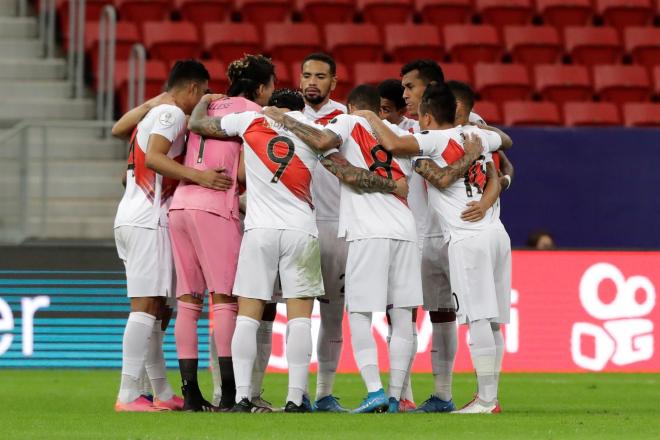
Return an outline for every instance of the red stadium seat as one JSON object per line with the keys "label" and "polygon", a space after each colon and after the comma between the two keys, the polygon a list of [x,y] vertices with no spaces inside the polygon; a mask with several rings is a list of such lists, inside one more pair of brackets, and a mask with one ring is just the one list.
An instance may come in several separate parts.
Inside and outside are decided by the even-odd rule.
{"label": "red stadium seat", "polygon": [[498,125],[504,123],[498,106],[496,103],[488,101],[477,101],[473,110],[473,111],[479,115],[487,124],[492,125]]}
{"label": "red stadium seat", "polygon": [[267,23],[264,29],[264,40],[266,44],[265,50],[269,53],[272,59],[289,63],[304,59],[309,53],[321,50],[321,39],[318,29],[315,24],[305,23]]}
{"label": "red stadium seat", "polygon": [[617,31],[614,27],[568,27],[564,29],[565,37],[565,44],[566,52],[570,54],[574,63],[590,65],[605,64],[613,64],[619,62],[622,50]]}
{"label": "red stadium seat", "polygon": [[354,67],[354,75],[353,75],[356,85],[365,84],[377,85],[385,79],[396,78],[400,78],[400,71],[401,67],[399,64],[377,63],[357,63]]}
{"label": "red stadium seat", "polygon": [[147,22],[143,24],[143,39],[145,47],[149,51],[150,57],[165,61],[169,64],[174,61],[180,59],[201,58],[202,52],[202,46],[199,41],[196,28],[192,23],[186,22]]}
{"label": "red stadium seat", "polygon": [[204,64],[208,71],[210,76],[209,87],[213,93],[226,93],[229,83],[227,76],[227,72],[226,65],[220,61],[214,60],[204,60]]}
{"label": "red stadium seat", "polygon": [[261,52],[261,41],[257,29],[254,25],[245,23],[206,23],[203,28],[203,45],[205,50],[209,52],[212,58],[222,61],[227,64],[236,59],[243,57],[245,53],[254,54]]}
{"label": "red stadium seat", "polygon": [[201,24],[208,22],[220,22],[226,20],[230,15],[233,8],[232,0],[174,0],[174,4],[176,8],[180,13],[183,20],[191,22],[197,25],[201,29]]}
{"label": "red stadium seat", "polygon": [[629,26],[639,26],[649,24],[653,18],[652,4],[651,0],[596,0],[597,12],[603,17],[605,24],[619,28]]}
{"label": "red stadium seat", "polygon": [[588,69],[584,66],[574,65],[567,65],[552,64],[548,65],[539,65],[534,67],[536,91],[543,99],[561,103],[573,101],[591,100],[593,94],[591,82]]}
{"label": "red stadium seat", "polygon": [[629,127],[660,127],[660,103],[628,103],[623,106],[623,113],[625,125]]}
{"label": "red stadium seat", "polygon": [[550,102],[516,101],[507,102],[503,105],[504,111],[505,125],[544,126],[555,126],[562,125],[562,122],[557,104]]}
{"label": "red stadium seat", "polygon": [[469,69],[465,64],[457,63],[442,63],[441,66],[444,74],[445,80],[451,80],[460,81],[468,84],[472,83],[471,75]]}
{"label": "red stadium seat", "polygon": [[434,59],[441,59],[444,54],[440,35],[436,26],[430,25],[394,24],[386,26],[384,31],[387,51],[393,57],[395,62],[404,63],[411,60],[427,58]]}
{"label": "red stadium seat", "polygon": [[502,50],[497,31],[494,26],[486,25],[481,26],[475,25],[447,25],[444,29],[445,48],[450,54],[453,62],[460,62],[469,64],[473,64],[479,62],[495,62],[499,60],[501,56]]}
{"label": "red stadium seat", "polygon": [[[57,0],[56,5],[56,9],[59,22],[59,28],[63,36],[64,49],[68,49],[69,31],[69,8],[70,0]],[[104,5],[113,5],[113,0],[87,0],[85,8],[85,18],[87,23],[99,21]],[[34,2],[36,8],[38,9],[40,2]]]}
{"label": "red stadium seat", "polygon": [[[129,58],[131,49],[134,44],[141,41],[140,39],[137,25],[131,22],[124,22],[120,21],[116,23],[116,35],[115,60],[126,60]],[[93,80],[93,87],[96,88],[96,78],[98,69],[99,43],[99,22],[87,22],[85,29],[85,47],[88,58]]]}
{"label": "red stadium seat", "polygon": [[538,14],[542,17],[545,24],[551,25],[560,28],[568,26],[582,26],[588,24],[593,14],[591,0],[536,0]]}
{"label": "red stadium seat", "polygon": [[651,27],[629,27],[624,29],[624,39],[626,51],[632,56],[634,62],[638,64],[643,64],[649,66],[660,65],[660,29]]}
{"label": "red stadium seat", "polygon": [[280,22],[285,21],[290,14],[292,7],[291,0],[235,0],[236,9],[241,13],[244,22],[253,24],[261,27],[268,22]]}
{"label": "red stadium seat", "polygon": [[355,2],[352,0],[335,0],[331,1],[323,0],[297,0],[297,9],[301,14],[304,21],[310,21],[319,24],[337,23],[350,22],[355,12]]}
{"label": "red stadium seat", "polygon": [[[145,99],[149,99],[160,94],[164,90],[168,75],[168,70],[166,65],[163,61],[157,60],[147,60],[145,64]],[[128,109],[128,61],[118,61],[115,67],[114,83],[120,112],[126,112]]]}
{"label": "red stadium seat", "polygon": [[656,97],[660,97],[660,66],[657,66],[653,68],[652,72],[654,88],[654,93]]}
{"label": "red stadium seat", "polygon": [[447,24],[458,24],[468,22],[472,12],[472,4],[471,0],[415,0],[415,8],[419,13],[424,21],[439,26],[443,26]]}
{"label": "red stadium seat", "polygon": [[285,88],[289,88],[291,89],[298,88],[297,79],[294,84],[291,73],[289,69],[289,65],[281,61],[272,61],[275,67],[276,83],[276,89]]}
{"label": "red stadium seat", "polygon": [[531,92],[531,83],[527,69],[524,65],[506,64],[489,64],[479,63],[474,67],[475,89],[483,99],[496,101],[523,100],[528,99]]}
{"label": "red stadium seat", "polygon": [[326,49],[333,54],[336,59],[349,65],[362,61],[365,62],[376,62],[381,60],[383,52],[383,45],[377,27],[371,24],[330,24],[325,27],[325,33]]}
{"label": "red stadium seat", "polygon": [[520,25],[530,23],[533,13],[532,0],[475,0],[476,11],[482,16],[484,22],[498,26],[510,24],[518,24]]}
{"label": "red stadium seat", "polygon": [[504,28],[504,39],[508,52],[512,55],[513,61],[528,64],[554,63],[560,58],[562,50],[558,31],[554,27],[548,26],[508,26]]}
{"label": "red stadium seat", "polygon": [[602,102],[572,102],[564,104],[563,108],[564,120],[565,124],[569,126],[597,126],[620,125],[621,121],[618,110],[616,105],[612,103]]}
{"label": "red stadium seat", "polygon": [[336,101],[344,103],[353,87],[352,79],[346,66],[341,63],[337,63],[336,77],[337,79],[337,85],[335,89],[332,93],[332,98]]}
{"label": "red stadium seat", "polygon": [[594,67],[594,87],[596,92],[600,95],[603,100],[612,101],[618,104],[626,102],[639,102],[648,100],[651,90],[651,86],[647,71],[643,66],[631,66],[617,65],[607,66],[603,65]]}
{"label": "red stadium seat", "polygon": [[139,23],[144,23],[150,21],[159,21],[169,19],[172,8],[172,4],[171,0],[115,0],[115,6],[117,7],[121,20],[127,20]]}
{"label": "red stadium seat", "polygon": [[391,23],[401,23],[407,21],[413,12],[412,0],[358,0],[357,3],[360,11],[365,22],[373,23],[379,26]]}

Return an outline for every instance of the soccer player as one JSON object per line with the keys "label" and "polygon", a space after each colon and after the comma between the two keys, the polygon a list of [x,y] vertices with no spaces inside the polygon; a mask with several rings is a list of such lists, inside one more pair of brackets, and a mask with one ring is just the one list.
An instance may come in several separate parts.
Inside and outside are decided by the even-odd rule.
{"label": "soccer player", "polygon": [[[421,154],[431,159],[417,159],[414,169],[430,183],[429,204],[432,211],[442,219],[445,236],[449,237],[448,255],[451,285],[455,301],[455,308],[461,323],[467,323],[470,330],[470,350],[478,381],[477,397],[457,413],[500,413],[497,395],[498,383],[496,373],[497,351],[494,334],[509,319],[511,260],[510,240],[493,206],[500,194],[499,180],[490,156],[492,133],[470,127],[455,126],[456,99],[447,85],[435,84],[426,89],[419,108],[421,132],[412,136],[398,137],[383,125],[376,128],[383,147],[394,154]],[[468,133],[479,136],[485,149],[477,153],[478,161],[469,149],[465,138]],[[465,206],[479,206],[475,219],[464,213]]]}
{"label": "soccer player", "polygon": [[[320,325],[317,343],[317,355],[318,363],[316,395],[313,407],[316,412],[347,412],[332,394],[335,376],[343,345],[343,334],[342,329],[344,302],[344,280],[348,247],[346,241],[338,236],[338,210],[340,195],[340,185],[338,179],[324,167],[315,167],[313,178],[312,193],[315,201],[317,226],[319,233],[319,241],[321,256],[321,268],[326,294],[318,299],[320,306]],[[318,124],[324,126],[335,117],[346,112],[346,106],[331,99],[331,94],[337,85],[336,72],[336,63],[332,57],[323,53],[312,53],[306,57],[301,66],[300,86],[305,102],[305,116]]]}
{"label": "soccer player", "polygon": [[[131,300],[131,308],[123,339],[122,377],[119,394],[115,407],[116,411],[155,411],[165,409],[181,409],[184,401],[174,394],[167,380],[162,345],[163,335],[161,319],[166,316],[166,298],[173,296],[173,268],[168,228],[167,211],[175,188],[179,180],[185,180],[216,189],[225,189],[225,176],[213,170],[199,171],[181,165],[186,129],[186,117],[207,89],[209,76],[204,66],[195,60],[176,62],[168,77],[167,91],[175,105],[163,104],[153,107],[137,126],[132,137],[128,165],[126,190],[118,208],[114,225],[117,250],[126,267],[128,296]],[[155,395],[153,404],[139,393],[138,378],[143,368],[147,371]]]}
{"label": "soccer player", "polygon": [[[420,270],[414,219],[406,200],[389,194],[364,194],[346,185],[342,185],[339,228],[339,235],[350,242],[346,267],[346,300],[355,358],[368,391],[368,396],[354,412],[398,412],[403,384],[410,362],[413,345],[412,310],[422,303]],[[411,172],[410,159],[400,160],[383,150],[374,137],[370,125],[362,118],[350,114],[338,116],[329,123],[324,131],[311,127],[302,127],[289,119],[275,120],[281,122],[312,147],[319,149],[338,147],[350,162],[381,175],[397,179],[407,179]],[[389,312],[393,327],[390,345],[390,369],[389,400],[383,389],[379,373],[376,344],[371,332],[372,312],[385,312],[388,305],[393,306]],[[348,101],[349,113],[361,110],[380,111],[380,95],[375,87],[363,85],[356,88],[350,93]]]}
{"label": "soccer player", "polygon": [[379,116],[391,123],[397,126],[403,130],[413,132],[418,125],[417,121],[406,117],[407,109],[406,102],[403,97],[404,88],[401,84],[401,80],[397,79],[387,79],[379,84],[378,88],[381,99],[381,103]]}
{"label": "soccer player", "polygon": [[[184,410],[197,411],[215,410],[203,397],[197,382],[198,356],[198,322],[202,311],[206,289],[212,297],[213,337],[218,358],[211,360],[219,365],[222,391],[218,409],[227,410],[234,406],[235,388],[231,351],[231,341],[234,330],[238,306],[232,292],[242,234],[239,217],[238,182],[245,183],[239,167],[242,145],[235,140],[207,139],[191,132],[188,139],[184,165],[198,170],[217,169],[226,170],[233,177],[232,188],[222,192],[183,182],[176,188],[169,211],[171,241],[177,276],[177,315],[175,333],[184,401]],[[275,72],[273,64],[265,57],[248,55],[231,63],[227,72],[230,83],[226,98],[216,100],[207,108],[210,115],[217,116],[246,111],[261,111],[261,105],[266,105],[274,89]],[[219,96],[207,94],[204,99],[210,101]]]}
{"label": "soccer player", "polygon": [[[312,406],[304,400],[312,348],[310,319],[314,298],[324,294],[320,265],[320,256],[311,190],[312,172],[318,161],[318,153],[281,125],[274,124],[260,113],[250,112],[228,115],[221,118],[206,116],[208,101],[203,99],[194,111],[189,123],[190,130],[205,136],[224,137],[241,136],[245,144],[245,162],[248,192],[244,239],[241,248],[233,294],[239,296],[239,311],[232,345],[237,391],[234,412],[267,412],[266,408],[256,406],[250,400],[251,373],[256,355],[257,331],[266,301],[272,300],[274,280],[279,273],[283,296],[287,302],[287,359],[289,367],[289,388],[285,412],[309,412]],[[407,182],[396,182],[347,165],[346,161],[336,156],[329,148],[325,148],[326,163],[342,178],[351,178],[361,189],[400,193],[403,187],[407,193]],[[312,123],[301,114],[305,104],[299,93],[281,89],[272,95],[270,104],[283,109],[291,118]],[[354,170],[349,177],[348,169]]]}

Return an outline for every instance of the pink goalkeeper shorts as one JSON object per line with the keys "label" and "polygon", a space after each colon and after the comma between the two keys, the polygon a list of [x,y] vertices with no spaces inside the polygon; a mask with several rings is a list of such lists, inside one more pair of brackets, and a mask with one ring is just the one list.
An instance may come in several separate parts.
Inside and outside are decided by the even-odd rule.
{"label": "pink goalkeeper shorts", "polygon": [[209,212],[198,210],[171,210],[169,214],[169,228],[177,280],[176,293],[178,297],[188,294],[203,299],[206,289],[210,293],[224,294],[230,296],[233,288],[242,235],[239,219],[228,219]]}

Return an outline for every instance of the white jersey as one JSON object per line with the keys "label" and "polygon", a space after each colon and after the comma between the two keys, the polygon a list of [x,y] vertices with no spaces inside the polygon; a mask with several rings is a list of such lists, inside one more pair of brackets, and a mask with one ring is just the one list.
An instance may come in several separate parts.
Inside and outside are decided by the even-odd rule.
{"label": "white jersey", "polygon": [[486,123],[481,116],[473,112],[472,111],[469,115],[469,122],[472,123],[486,124]]}
{"label": "white jersey", "polygon": [[173,105],[163,104],[151,109],[134,130],[128,160],[128,167],[125,192],[119,205],[115,219],[114,228],[122,226],[131,226],[155,229],[159,226],[167,227],[167,214],[173,193],[179,181],[165,177],[146,167],[146,154],[150,135],[159,135],[165,137],[172,144],[167,156],[181,163],[184,158],[185,137],[187,126],[185,114],[181,109]]}
{"label": "white jersey", "polygon": [[397,125],[399,128],[412,134],[413,133],[420,131],[419,124],[418,120],[411,119],[404,116],[401,120]]}
{"label": "white jersey", "polygon": [[[246,185],[249,190],[246,209],[245,230],[264,228],[302,231],[315,237],[318,235],[311,189],[312,173],[319,163],[319,154],[308,146],[291,132],[273,122],[257,112],[251,111],[226,115],[221,120],[221,128],[230,136],[240,136],[244,142],[244,155],[246,174]],[[289,116],[307,123],[312,123],[300,112],[288,112]],[[337,151],[332,149],[324,154],[330,154]]]}
{"label": "white jersey", "polygon": [[[360,193],[348,185],[342,184],[338,237],[345,237],[347,241],[370,238],[383,238],[417,242],[414,218],[406,200],[389,193]],[[364,118],[351,115],[339,115],[325,127],[340,136],[342,143],[340,150],[352,165],[375,172],[379,175],[397,180],[402,177],[409,178],[412,172],[412,165],[409,158],[395,158],[379,145],[371,127]],[[400,135],[405,133],[399,131],[397,127],[384,121],[389,127]]]}
{"label": "white jersey", "polygon": [[[430,218],[439,220],[439,224],[429,225],[429,236],[444,235],[446,239],[459,239],[476,233],[499,219],[493,207],[489,209],[483,219],[476,222],[469,222],[461,220],[461,214],[467,207],[467,203],[480,200],[486,185],[486,163],[492,161],[490,150],[491,146],[499,137],[494,133],[467,126],[459,126],[445,130],[428,130],[414,135],[420,147],[420,153],[432,159],[441,167],[446,167],[463,157],[465,153],[463,147],[465,136],[469,133],[474,133],[481,137],[484,148],[483,156],[471,166],[464,179],[460,179],[441,191],[429,184],[429,208],[431,213]],[[433,228],[441,228],[440,233]]]}
{"label": "white jersey", "polygon": [[[340,184],[337,178],[322,166],[318,166],[313,173],[313,179],[312,192],[316,206],[316,214],[317,220],[324,221],[338,221],[339,215],[338,211],[340,194]],[[339,115],[347,112],[346,108],[343,104],[330,100],[317,111],[307,104],[304,110],[304,115],[309,119],[320,125],[325,126],[330,121]]]}

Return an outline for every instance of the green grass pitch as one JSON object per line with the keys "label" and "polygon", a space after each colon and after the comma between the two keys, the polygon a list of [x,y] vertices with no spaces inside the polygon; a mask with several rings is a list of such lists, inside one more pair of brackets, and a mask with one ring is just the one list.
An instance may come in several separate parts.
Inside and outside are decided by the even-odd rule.
{"label": "green grass pitch", "polygon": [[[444,414],[378,414],[356,415],[307,414],[297,415],[279,413],[250,415],[173,413],[139,414],[114,414],[113,407],[119,379],[119,371],[95,370],[2,370],[0,376],[0,439],[209,439],[218,440],[287,438],[292,439],[414,439],[418,438],[487,440],[504,439],[660,439],[660,374],[507,374],[502,377],[500,398],[504,413],[498,415],[465,416]],[[358,375],[338,375],[335,391],[345,406],[355,407],[364,396],[365,389]],[[286,392],[286,375],[272,374],[266,377],[264,398],[282,405]],[[476,382],[471,374],[455,375],[454,399],[458,406],[470,400]],[[413,379],[416,398],[419,404],[433,388],[431,374],[417,374]],[[202,372],[200,380],[210,398],[210,375]],[[177,372],[169,373],[173,384],[178,384]]]}

